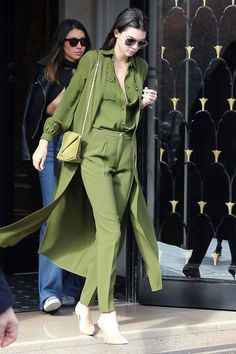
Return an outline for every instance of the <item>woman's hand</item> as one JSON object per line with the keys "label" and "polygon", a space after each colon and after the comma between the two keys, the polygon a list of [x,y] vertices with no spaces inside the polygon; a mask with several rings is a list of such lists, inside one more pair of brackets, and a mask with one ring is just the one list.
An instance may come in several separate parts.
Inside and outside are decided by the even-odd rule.
{"label": "woman's hand", "polygon": [[54,113],[56,109],[59,104],[60,103],[65,91],[65,88],[63,88],[63,89],[57,97],[48,105],[46,110],[49,115],[53,115],[53,113]]}
{"label": "woman's hand", "polygon": [[140,103],[140,109],[142,109],[149,105],[154,104],[157,98],[157,91],[153,90],[154,89],[150,89],[147,87],[146,86],[143,90],[142,99]]}
{"label": "woman's hand", "polygon": [[48,141],[44,140],[45,139],[40,139],[39,144],[32,157],[33,162],[33,166],[39,171],[42,171],[44,168],[44,163],[47,155]]}
{"label": "woman's hand", "polygon": [[0,313],[0,347],[5,347],[9,345],[16,340],[17,336],[18,328],[18,321],[12,308],[11,307],[6,310],[5,311]]}

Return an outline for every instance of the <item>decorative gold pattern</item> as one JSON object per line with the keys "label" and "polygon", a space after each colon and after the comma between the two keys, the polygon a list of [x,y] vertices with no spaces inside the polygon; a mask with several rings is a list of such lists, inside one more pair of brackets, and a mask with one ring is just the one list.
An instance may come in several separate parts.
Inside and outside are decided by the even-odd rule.
{"label": "decorative gold pattern", "polygon": [[162,148],[160,148],[160,160],[161,162],[163,158],[163,154],[165,150]]}
{"label": "decorative gold pattern", "polygon": [[180,99],[175,97],[171,99],[171,100],[173,104],[173,110],[176,110],[177,109],[177,105],[179,100]]}
{"label": "decorative gold pattern", "polygon": [[215,158],[215,163],[219,162],[218,161],[219,156],[222,151],[218,150],[212,150],[213,153]]}
{"label": "decorative gold pattern", "polygon": [[178,201],[176,200],[171,200],[170,202],[172,206],[172,213],[175,213],[176,211],[176,207],[178,203]]}
{"label": "decorative gold pattern", "polygon": [[204,208],[207,203],[203,201],[199,201],[198,203],[200,208],[200,214],[203,214],[204,212]]}
{"label": "decorative gold pattern", "polygon": [[187,160],[188,163],[190,160],[191,155],[193,151],[194,150],[187,149],[185,150],[184,150],[186,154]]}
{"label": "decorative gold pattern", "polygon": [[215,48],[217,58],[220,58],[220,54],[223,47],[219,45],[215,45],[217,46],[214,46],[214,50]]}
{"label": "decorative gold pattern", "polygon": [[[188,231],[196,216],[200,214],[200,219],[196,221],[197,227],[201,225],[201,217],[209,218],[209,222],[213,223],[216,230],[222,225],[222,233],[227,232],[227,225],[220,224],[225,216],[231,217],[236,216],[236,199],[233,192],[235,180],[236,168],[232,155],[236,150],[233,145],[228,147],[228,140],[233,139],[233,131],[232,126],[236,117],[236,97],[233,84],[234,77],[229,60],[223,60],[226,56],[225,51],[233,33],[228,29],[233,28],[234,19],[233,15],[236,8],[236,0],[220,1],[203,0],[199,1],[187,1],[173,0],[168,2],[164,0],[160,2],[162,11],[156,26],[164,28],[160,33],[159,54],[166,63],[163,67],[157,69],[157,73],[166,76],[166,80],[162,80],[160,100],[161,109],[157,113],[171,121],[170,147],[173,157],[167,160],[167,152],[166,147],[158,148],[161,160],[168,162],[168,170],[162,178],[170,178],[169,183],[163,192],[167,198],[168,213],[178,215],[184,227],[175,242],[182,250],[188,264],[184,273],[185,277],[199,275],[191,265],[192,259],[188,261],[193,250],[184,250],[189,247],[190,235]],[[160,222],[160,230],[167,222],[170,227],[167,235],[163,236],[163,242],[172,241],[171,228],[174,224],[172,219],[162,218]],[[183,29],[178,35],[180,45],[177,47],[173,33],[173,19],[175,27]],[[205,252],[204,245],[199,241],[193,251],[197,255]],[[205,21],[210,21],[208,29],[214,36],[225,40],[212,40],[212,36],[205,31]],[[221,188],[226,189],[230,195],[222,200],[220,193]],[[212,252],[213,263],[216,267],[219,254]],[[207,199],[201,194],[210,189],[216,190],[215,194],[210,192]],[[215,209],[214,200],[218,203],[217,220],[215,224]],[[162,197],[160,209],[165,209],[166,200]],[[208,237],[208,231],[206,227],[202,232],[202,237]],[[224,255],[230,256],[222,243]],[[162,179],[160,189],[166,183]],[[180,200],[170,200],[171,196]],[[216,269],[216,279],[220,275]],[[210,154],[209,160],[204,154]],[[232,124],[227,124],[229,118]],[[175,158],[180,160],[175,164]],[[222,4],[217,6],[214,2]],[[224,133],[225,139],[221,140]]]}
{"label": "decorative gold pattern", "polygon": [[194,48],[195,47],[189,46],[185,47],[185,48],[187,52],[187,56],[189,60],[191,57],[191,53]]}
{"label": "decorative gold pattern", "polygon": [[207,99],[203,97],[199,99],[201,103],[202,109],[202,111],[205,111],[205,105],[208,100],[209,99]]}
{"label": "decorative gold pattern", "polygon": [[164,52],[166,48],[165,46],[161,46],[161,59],[164,59]]}
{"label": "decorative gold pattern", "polygon": [[234,102],[235,104],[235,98],[231,98],[227,99],[227,100],[229,104],[230,110],[233,110]]}
{"label": "decorative gold pattern", "polygon": [[227,203],[225,203],[228,209],[228,214],[231,215],[232,213],[232,209],[235,204],[236,203],[229,202]]}

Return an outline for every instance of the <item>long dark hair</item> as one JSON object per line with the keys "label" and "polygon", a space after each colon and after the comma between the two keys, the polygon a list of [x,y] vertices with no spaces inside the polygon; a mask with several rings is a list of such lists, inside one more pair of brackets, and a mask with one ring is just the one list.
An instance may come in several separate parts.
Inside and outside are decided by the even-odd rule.
{"label": "long dark hair", "polygon": [[75,19],[66,19],[61,22],[52,37],[51,42],[52,43],[49,52],[47,65],[45,69],[45,77],[53,81],[57,81],[57,72],[61,69],[64,58],[64,41],[67,35],[71,30],[76,29],[83,31],[87,40],[87,45],[84,53],[91,49],[91,42],[88,33],[86,29],[81,22]]}
{"label": "long dark hair", "polygon": [[108,34],[101,48],[102,49],[110,49],[114,48],[116,41],[116,39],[114,35],[114,31],[117,29],[120,32],[124,31],[127,27],[131,27],[134,28],[139,29],[146,32],[148,29],[148,21],[147,17],[140,9],[134,8],[127,8],[120,13],[116,19],[114,24],[112,28]]}

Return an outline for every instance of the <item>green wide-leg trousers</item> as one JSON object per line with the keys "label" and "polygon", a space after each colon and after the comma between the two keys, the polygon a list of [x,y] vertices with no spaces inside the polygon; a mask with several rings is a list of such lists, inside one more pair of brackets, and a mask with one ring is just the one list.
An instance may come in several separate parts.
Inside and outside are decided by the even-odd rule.
{"label": "green wide-leg trousers", "polygon": [[93,210],[96,228],[96,239],[95,243],[96,251],[96,257],[89,265],[85,284],[80,299],[81,303],[88,306],[92,304],[97,292],[100,312],[109,312],[114,310],[114,288],[116,273],[116,267],[117,257],[122,243],[121,220],[126,208],[133,180],[133,170],[134,166],[133,153],[132,135],[115,131],[94,128],[91,133],[87,147],[86,147],[81,165],[81,172],[84,185]]}

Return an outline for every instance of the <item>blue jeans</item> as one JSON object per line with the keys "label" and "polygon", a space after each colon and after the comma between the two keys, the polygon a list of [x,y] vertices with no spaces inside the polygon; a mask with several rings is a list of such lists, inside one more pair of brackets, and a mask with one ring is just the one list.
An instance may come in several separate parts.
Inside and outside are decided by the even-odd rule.
{"label": "blue jeans", "polygon": [[[62,269],[56,265],[48,258],[42,255],[39,255],[39,272],[38,270],[40,310],[42,310],[46,299],[51,296],[55,296],[61,300],[63,295],[68,295],[78,299],[81,292],[81,280],[79,276]],[[39,177],[42,195],[43,207],[52,201],[55,186],[60,166],[60,164],[56,157],[58,151],[60,147],[62,137],[61,135],[56,137],[48,144],[48,152],[43,172],[39,172]],[[43,238],[47,222],[45,222],[40,229],[39,239],[40,243]]]}

